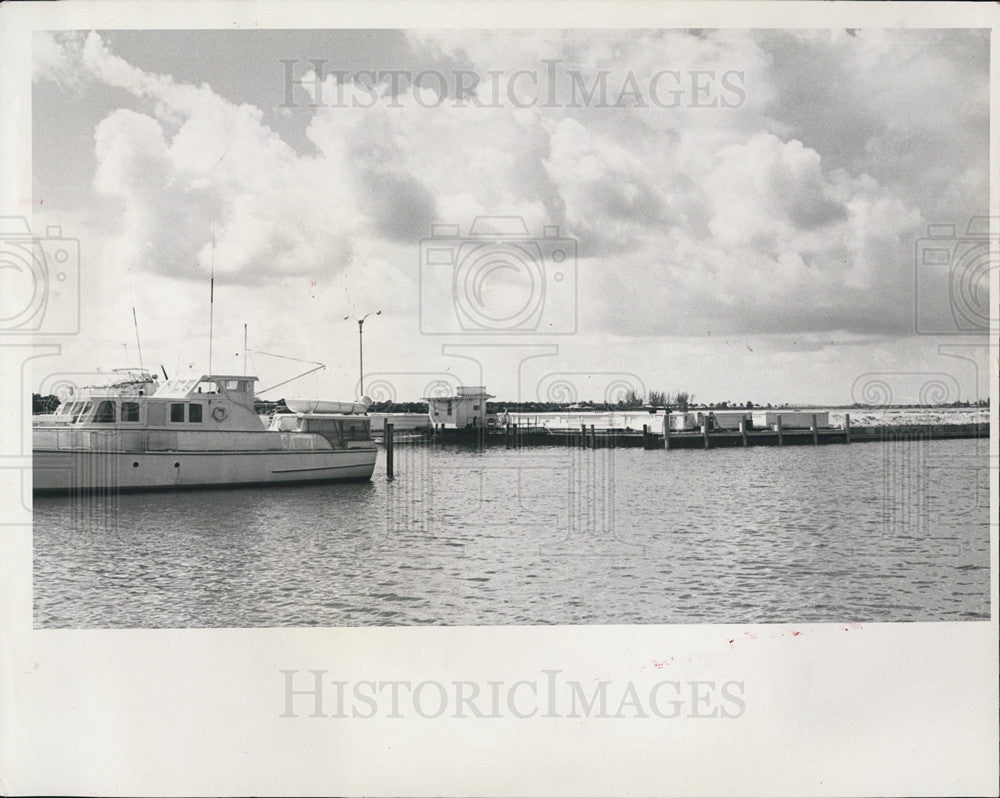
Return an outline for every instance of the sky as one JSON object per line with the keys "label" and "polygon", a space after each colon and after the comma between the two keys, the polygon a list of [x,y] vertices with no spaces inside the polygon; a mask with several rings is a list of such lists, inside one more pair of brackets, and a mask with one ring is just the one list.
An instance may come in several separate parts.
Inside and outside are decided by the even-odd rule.
{"label": "sky", "polygon": [[[358,317],[381,310],[364,325],[365,390],[376,399],[410,400],[460,384],[483,384],[502,400],[615,400],[625,388],[691,393],[700,401],[843,404],[889,396],[898,402],[967,400],[988,396],[984,318],[990,257],[969,221],[988,213],[989,47],[986,31],[840,29],[815,31],[644,30],[632,31],[128,31],[39,33],[33,41],[33,204],[35,232],[53,224],[80,243],[80,331],[63,341],[63,355],[40,361],[39,390],[107,368],[139,364],[133,307],[145,366],[174,375],[208,371],[210,278],[214,270],[212,365],[214,372],[256,373],[265,389],[321,362],[327,368],[264,395],[351,397],[358,391]],[[245,324],[251,357],[242,356]]]}

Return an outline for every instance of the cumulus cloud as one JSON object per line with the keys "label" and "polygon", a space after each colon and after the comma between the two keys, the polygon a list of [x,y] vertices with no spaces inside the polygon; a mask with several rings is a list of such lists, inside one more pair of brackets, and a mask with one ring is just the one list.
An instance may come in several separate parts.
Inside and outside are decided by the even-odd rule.
{"label": "cumulus cloud", "polygon": [[[185,279],[202,279],[213,259],[220,273],[237,282],[260,283],[267,279],[309,274],[332,264],[345,264],[350,257],[358,216],[358,199],[346,185],[340,162],[299,155],[262,122],[262,112],[254,106],[229,103],[206,85],[191,86],[135,68],[111,52],[98,34],[92,33],[85,38],[63,42],[62,70],[126,92],[138,100],[137,109],[113,109],[97,126],[93,134],[96,159],[95,189],[119,214],[109,256],[123,266]],[[46,56],[46,65],[59,64],[59,60]]]}
{"label": "cumulus cloud", "polygon": [[[591,333],[613,328],[637,336],[745,331],[900,335],[911,329],[913,243],[925,224],[985,207],[988,118],[986,38],[973,33],[650,31],[419,31],[408,35],[415,67],[465,68],[480,76],[473,95],[484,100],[501,86],[501,103],[454,102],[453,88],[368,86],[326,75],[319,90],[343,102],[315,109],[304,132],[314,151],[298,152],[269,127],[262,106],[232,103],[205,84],[191,85],[137,68],[114,53],[99,35],[42,37],[36,50],[39,79],[91,80],[131,98],[106,114],[95,129],[95,188],[117,215],[110,257],[123,265],[183,279],[201,279],[214,254],[217,271],[247,287],[323,273],[334,284],[348,273],[370,283],[392,281],[395,294],[416,297],[419,243],[435,221],[458,224],[465,233],[478,215],[519,215],[533,236],[550,224],[579,241],[582,323]],[[522,70],[514,97],[534,102],[512,102],[508,78]]]}
{"label": "cumulus cloud", "polygon": [[[541,165],[558,201],[547,206],[580,242],[583,317],[592,325],[636,335],[701,334],[747,331],[900,335],[913,332],[913,246],[929,222],[952,214],[963,220],[987,207],[988,108],[986,36],[980,33],[847,31],[742,33],[729,31],[545,32],[494,32],[474,37],[462,32],[413,34],[416,44],[481,70],[535,70],[547,105],[537,112],[548,143]],[[677,104],[651,102],[650,76],[676,75]],[[641,95],[618,104],[616,88],[637,85]]]}

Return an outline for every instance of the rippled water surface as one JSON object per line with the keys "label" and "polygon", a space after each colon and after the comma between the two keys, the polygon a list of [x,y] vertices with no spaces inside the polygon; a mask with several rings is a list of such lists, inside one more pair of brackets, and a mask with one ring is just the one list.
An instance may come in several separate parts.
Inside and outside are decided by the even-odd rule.
{"label": "rippled water surface", "polygon": [[372,483],[129,495],[109,498],[40,498],[35,501],[34,554],[35,625],[42,627],[208,627],[508,624],[570,624],[972,620],[989,616],[989,469],[985,439],[694,451],[528,449],[475,451],[424,447],[397,447],[395,482],[385,482],[382,454]]}

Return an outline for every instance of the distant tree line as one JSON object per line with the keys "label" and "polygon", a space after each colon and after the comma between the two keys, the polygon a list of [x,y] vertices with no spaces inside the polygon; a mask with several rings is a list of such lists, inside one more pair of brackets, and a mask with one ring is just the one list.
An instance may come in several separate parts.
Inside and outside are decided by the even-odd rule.
{"label": "distant tree line", "polygon": [[[974,401],[957,401],[949,403],[929,405],[925,404],[894,404],[890,407],[899,408],[922,408],[931,407],[954,408],[990,407],[990,400],[987,398]],[[862,409],[881,408],[885,405],[854,403],[849,407]]]}
{"label": "distant tree line", "polygon": [[32,397],[32,414],[42,414],[53,413],[57,410],[61,403],[60,399],[54,395],[41,395],[33,392]]}

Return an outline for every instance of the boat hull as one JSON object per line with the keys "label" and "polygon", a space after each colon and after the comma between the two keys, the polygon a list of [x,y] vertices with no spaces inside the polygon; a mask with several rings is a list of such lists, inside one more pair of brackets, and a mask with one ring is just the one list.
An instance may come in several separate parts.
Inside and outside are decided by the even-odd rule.
{"label": "boat hull", "polygon": [[237,486],[316,483],[369,480],[374,472],[377,450],[373,447],[359,447],[344,450],[228,452],[224,451],[178,451],[134,452],[79,450],[35,450],[33,454],[33,493],[40,495],[95,491],[114,491],[127,492],[149,490],[189,489]]}

